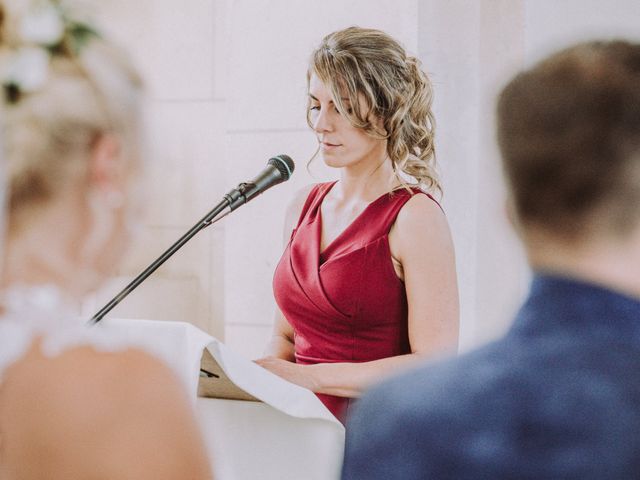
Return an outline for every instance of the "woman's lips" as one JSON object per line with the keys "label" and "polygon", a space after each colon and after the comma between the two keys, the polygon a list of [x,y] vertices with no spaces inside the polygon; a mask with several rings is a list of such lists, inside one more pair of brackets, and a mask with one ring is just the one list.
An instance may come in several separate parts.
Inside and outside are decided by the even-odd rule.
{"label": "woman's lips", "polygon": [[335,144],[328,142],[323,141],[321,144],[322,149],[326,151],[329,150],[333,150],[342,145],[338,144]]}

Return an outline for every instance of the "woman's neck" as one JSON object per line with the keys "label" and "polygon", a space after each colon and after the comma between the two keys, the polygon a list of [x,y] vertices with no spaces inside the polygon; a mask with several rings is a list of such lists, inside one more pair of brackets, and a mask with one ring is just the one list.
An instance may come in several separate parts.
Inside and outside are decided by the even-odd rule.
{"label": "woman's neck", "polygon": [[18,285],[26,286],[45,285],[54,285],[73,298],[80,299],[84,294],[91,279],[87,278],[80,264],[79,254],[81,246],[77,240],[78,222],[68,213],[49,209],[45,212],[41,212],[20,227],[10,227],[4,250],[4,259],[2,267],[2,275],[0,281],[3,289]]}
{"label": "woman's neck", "polygon": [[371,202],[381,195],[394,189],[399,184],[389,158],[385,156],[381,158],[376,162],[369,162],[364,165],[357,165],[353,167],[346,167],[341,170],[340,180],[336,186],[332,191],[344,200],[353,199],[358,199],[367,202]]}

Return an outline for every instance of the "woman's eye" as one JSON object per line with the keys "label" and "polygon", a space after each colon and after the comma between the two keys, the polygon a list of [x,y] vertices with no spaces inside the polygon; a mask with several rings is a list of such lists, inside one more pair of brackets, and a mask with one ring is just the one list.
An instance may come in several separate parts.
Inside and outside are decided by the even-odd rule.
{"label": "woman's eye", "polygon": [[318,111],[320,110],[320,106],[318,105],[313,105],[309,107],[310,111]]}

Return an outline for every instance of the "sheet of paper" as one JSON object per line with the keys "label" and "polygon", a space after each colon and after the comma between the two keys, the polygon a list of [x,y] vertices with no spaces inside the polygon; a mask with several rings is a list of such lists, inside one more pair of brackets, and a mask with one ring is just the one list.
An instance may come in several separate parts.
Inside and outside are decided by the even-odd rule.
{"label": "sheet of paper", "polygon": [[[297,418],[310,418],[324,420],[334,423],[343,429],[342,425],[326,408],[313,392],[287,381],[268,371],[238,354],[214,338],[207,346],[207,352],[216,363],[212,364],[206,353],[203,357],[202,369],[213,368],[215,373],[224,372],[219,378],[201,378],[201,395],[217,398],[234,398],[252,401],[261,401],[284,413]],[[213,387],[217,382],[220,386],[219,390]],[[229,383],[237,388],[229,388]],[[206,391],[205,385],[209,386],[210,390]]]}
{"label": "sheet of paper", "polygon": [[[126,343],[142,348],[157,356],[174,369],[186,386],[194,402],[197,394],[207,397],[263,402],[280,411],[293,417],[323,420],[329,422],[343,433],[345,428],[326,408],[313,392],[289,382],[275,375],[235,352],[213,337],[192,325],[184,322],[178,322],[129,319],[107,319],[100,323],[98,327],[121,336]],[[201,377],[200,368],[217,376]]]}

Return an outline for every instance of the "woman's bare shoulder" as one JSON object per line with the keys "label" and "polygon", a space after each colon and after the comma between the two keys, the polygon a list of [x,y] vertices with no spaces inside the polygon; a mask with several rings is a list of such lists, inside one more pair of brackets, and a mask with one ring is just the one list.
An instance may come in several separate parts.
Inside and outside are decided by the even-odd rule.
{"label": "woman's bare shoulder", "polygon": [[[16,455],[37,455],[38,446],[54,446],[47,456],[51,462],[71,463],[78,475],[86,469],[99,467],[114,474],[122,468],[139,469],[140,478],[174,478],[167,473],[183,467],[196,455],[202,468],[206,467],[206,460],[183,386],[170,369],[152,356],[140,350],[130,349],[118,352],[99,352],[88,346],[74,347],[52,358],[44,356],[36,343],[25,357],[8,371],[3,384],[3,402],[2,423],[9,443],[15,442]],[[164,455],[160,462],[166,472],[162,474],[155,464],[145,465],[140,463]],[[19,453],[20,445],[32,445],[28,452]],[[60,465],[54,464],[47,467],[57,470]],[[209,478],[204,472],[200,478]]]}
{"label": "woman's bare shoulder", "polygon": [[399,212],[389,237],[393,255],[399,260],[417,255],[424,256],[429,252],[435,255],[440,255],[445,252],[449,253],[453,251],[453,246],[450,228],[446,217],[440,205],[432,198],[424,194],[414,194],[403,206]]}
{"label": "woman's bare shoulder", "polygon": [[403,205],[398,214],[396,222],[398,229],[402,232],[414,233],[417,230],[427,230],[434,234],[448,232],[449,229],[446,217],[440,205],[431,196],[422,193],[418,193],[411,196],[411,198]]}
{"label": "woman's bare shoulder", "polygon": [[300,214],[311,192],[318,184],[309,184],[297,190],[289,202],[287,208],[287,216],[292,216],[299,217]]}
{"label": "woman's bare shoulder", "polygon": [[177,379],[171,369],[151,355],[141,350],[132,348],[116,351],[101,352],[88,345],[69,348],[54,356],[49,356],[42,353],[40,346],[36,341],[21,361],[17,363],[8,371],[5,384],[20,393],[32,393],[36,388],[45,390],[50,406],[56,406],[55,401],[62,401],[66,407],[72,401],[78,407],[84,404],[83,400],[93,400],[86,405],[97,405],[103,398],[112,397],[109,404],[113,405],[117,393],[154,393],[159,388],[178,385]]}
{"label": "woman's bare shoulder", "polygon": [[313,188],[317,186],[317,184],[309,184],[297,190],[292,197],[287,206],[285,215],[284,230],[284,241],[287,242],[292,231],[296,227],[305,204]]}

